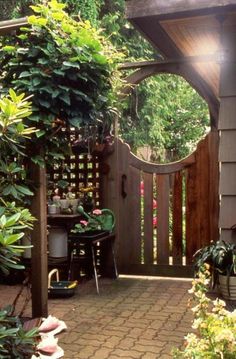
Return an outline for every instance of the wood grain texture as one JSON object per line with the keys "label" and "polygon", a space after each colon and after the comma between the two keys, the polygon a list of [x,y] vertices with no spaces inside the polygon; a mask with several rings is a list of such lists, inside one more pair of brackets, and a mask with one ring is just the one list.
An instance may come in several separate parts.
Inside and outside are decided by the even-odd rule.
{"label": "wood grain texture", "polygon": [[216,240],[219,238],[219,177],[220,173],[219,168],[219,159],[218,161],[219,153],[219,133],[217,130],[209,133],[208,138],[209,163],[209,187],[208,185],[209,191],[209,214],[210,236],[208,240]]}
{"label": "wood grain texture", "polygon": [[169,16],[173,16],[179,13],[183,15],[182,13],[190,13],[199,12],[199,10],[204,10],[205,14],[209,12],[208,10],[212,10],[213,13],[217,8],[222,9],[226,6],[235,5],[235,0],[200,0],[168,0],[170,1],[162,0],[129,0],[126,4],[126,15],[128,19],[132,19],[138,17],[152,16],[156,15],[158,17],[169,15]]}
{"label": "wood grain texture", "polygon": [[183,207],[182,194],[183,189],[182,182],[182,173],[179,172],[174,175],[173,196],[172,203],[173,201],[173,223],[172,246],[172,250],[173,264],[182,264],[183,248],[182,239],[183,241],[183,222],[182,205]]}
{"label": "wood grain texture", "polygon": [[144,263],[147,264],[152,264],[153,262],[153,175],[148,173],[143,173],[144,189]]}
{"label": "wood grain texture", "polygon": [[[129,234],[130,226],[129,216],[131,195],[131,190],[132,186],[129,168],[129,153],[130,151],[129,146],[119,141],[118,150],[118,171],[116,175],[118,178],[119,206],[119,221],[117,230],[118,236],[116,240],[117,244],[117,255],[118,269],[126,264],[129,260],[130,251],[133,249],[130,246],[130,238]],[[122,197],[122,176],[125,176],[124,189],[127,195],[126,197]]]}
{"label": "wood grain texture", "polygon": [[197,243],[199,243],[198,217],[197,210],[197,193],[195,179],[197,174],[196,163],[186,170],[186,264],[192,264],[192,257],[195,252],[198,248],[197,247]]}
{"label": "wood grain texture", "polygon": [[170,174],[181,170],[195,162],[195,154],[192,154],[185,158],[179,161],[171,163],[165,164],[157,164],[148,162],[140,159],[132,153],[130,153],[130,162],[129,160],[130,165],[140,170],[148,173],[165,174]]}
{"label": "wood grain texture", "polygon": [[210,179],[209,166],[209,153],[208,148],[209,136],[205,136],[207,137],[199,143],[197,149],[196,167],[197,173],[196,179],[197,199],[197,212],[198,222],[199,236],[195,239],[197,248],[201,248],[209,243],[210,231],[209,222],[210,224],[209,217],[210,217],[209,204],[210,192],[211,184],[209,180]]}
{"label": "wood grain texture", "polygon": [[157,264],[169,264],[169,194],[170,190],[169,181],[169,175],[158,175],[157,178],[157,224],[158,222],[157,229]]}
{"label": "wood grain texture", "polygon": [[36,217],[37,221],[35,222],[33,230],[31,234],[33,248],[32,249],[32,254],[31,265],[32,271],[31,275],[32,291],[32,318],[41,317],[47,317],[48,313],[48,266],[47,243],[47,221],[46,198],[47,200],[46,191],[46,174],[45,169],[33,164],[32,163],[31,172],[32,174],[31,178],[35,186],[35,194],[32,201],[31,208],[32,215]]}

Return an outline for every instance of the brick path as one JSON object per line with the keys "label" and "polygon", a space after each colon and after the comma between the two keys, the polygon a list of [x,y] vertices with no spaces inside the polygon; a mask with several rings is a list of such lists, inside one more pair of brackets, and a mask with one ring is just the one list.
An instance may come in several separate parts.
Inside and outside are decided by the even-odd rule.
{"label": "brick path", "polygon": [[[65,351],[65,359],[166,359],[172,357],[170,352],[173,347],[180,346],[183,342],[183,338],[191,328],[191,322],[192,316],[191,311],[186,307],[189,296],[187,291],[191,286],[190,280],[156,279],[142,279],[120,278],[114,281],[107,279],[100,280],[100,296],[96,294],[95,285],[93,280],[80,286],[75,296],[67,299],[54,299],[49,301],[49,313],[65,321],[69,329],[59,337],[59,344]],[[0,306],[10,301],[13,296],[15,287],[0,286]]]}

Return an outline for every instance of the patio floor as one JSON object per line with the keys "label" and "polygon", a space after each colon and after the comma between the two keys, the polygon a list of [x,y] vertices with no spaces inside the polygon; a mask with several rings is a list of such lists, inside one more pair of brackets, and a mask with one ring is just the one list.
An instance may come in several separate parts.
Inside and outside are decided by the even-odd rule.
{"label": "patio floor", "polygon": [[[100,295],[97,295],[93,279],[79,286],[76,295],[67,299],[49,299],[49,313],[65,321],[68,327],[67,331],[59,335],[59,344],[65,351],[64,359],[155,359],[159,358],[163,359],[172,358],[170,353],[172,348],[181,345],[184,337],[191,329],[192,314],[187,305],[189,297],[188,290],[191,286],[191,281],[187,279],[145,278],[127,278],[121,277],[116,280],[100,279]],[[16,287],[0,285],[0,307],[12,301],[16,291]],[[25,315],[30,315],[31,311],[28,305]]]}

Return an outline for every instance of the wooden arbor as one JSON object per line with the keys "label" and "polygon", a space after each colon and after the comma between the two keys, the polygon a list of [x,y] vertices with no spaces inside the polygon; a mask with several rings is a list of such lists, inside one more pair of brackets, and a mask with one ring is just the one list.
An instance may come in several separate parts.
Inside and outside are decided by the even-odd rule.
{"label": "wooden arbor", "polygon": [[[236,0],[219,1],[193,0],[180,1],[174,0],[167,1],[151,0],[143,1],[129,0],[127,4],[126,11],[127,17],[132,23],[162,54],[165,60],[171,62],[178,60],[181,64],[188,59],[188,65],[185,70],[195,88],[202,93],[208,104],[214,119],[213,123],[218,124],[217,127],[220,134],[219,154],[220,176],[219,194],[221,199],[220,206],[219,226],[222,239],[235,241],[235,235],[234,226],[236,222],[236,188],[235,184],[236,170],[236,144],[235,140],[236,130],[235,114],[236,102],[236,69],[235,65],[236,53]],[[218,103],[220,103],[219,118],[215,117],[218,111]],[[209,57],[207,61],[201,61]]]}

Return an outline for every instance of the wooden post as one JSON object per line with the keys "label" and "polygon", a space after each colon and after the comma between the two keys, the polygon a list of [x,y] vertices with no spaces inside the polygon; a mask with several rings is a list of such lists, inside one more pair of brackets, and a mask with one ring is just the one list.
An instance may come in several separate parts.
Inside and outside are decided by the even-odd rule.
{"label": "wooden post", "polygon": [[35,195],[33,199],[31,212],[35,216],[37,220],[34,225],[34,228],[32,232],[32,245],[33,243],[31,264],[32,270],[32,317],[47,317],[48,313],[48,302],[47,279],[48,274],[47,251],[47,223],[46,200],[46,169],[36,165],[32,165],[32,175],[31,177],[35,185]]}
{"label": "wooden post", "polygon": [[220,134],[219,155],[219,160],[221,165],[220,180],[220,193],[221,197],[220,206],[220,213],[219,226],[221,230],[220,238],[230,242],[235,241],[235,231],[232,230],[232,226],[236,225],[236,188],[235,184],[236,164],[236,123],[235,119],[236,87],[236,22],[234,17],[229,15],[225,19],[222,26],[222,57],[220,83],[220,97],[221,99],[219,125]]}

